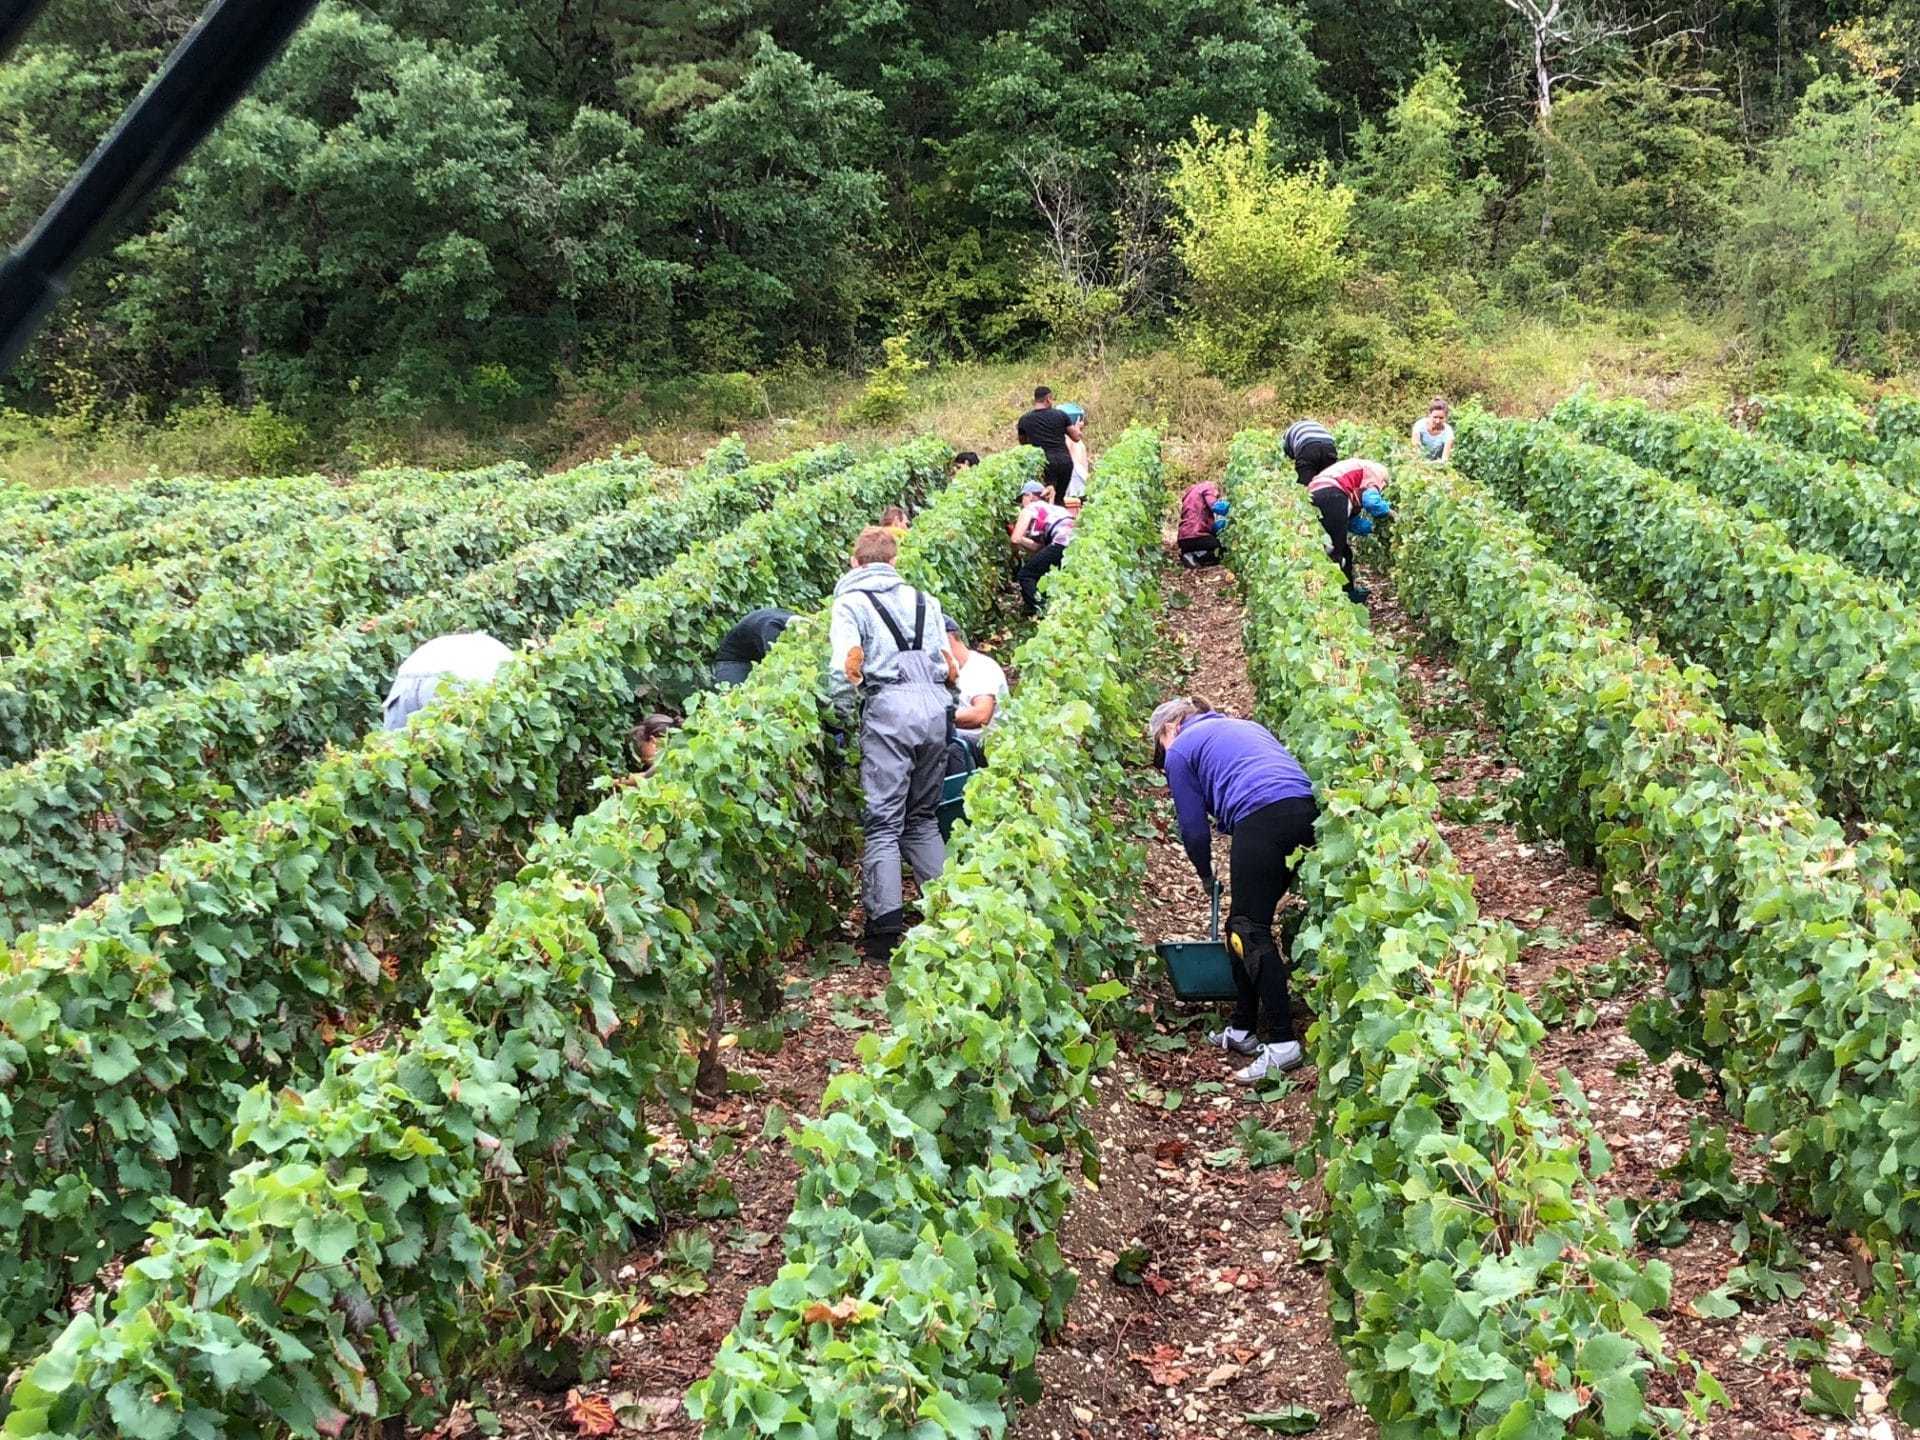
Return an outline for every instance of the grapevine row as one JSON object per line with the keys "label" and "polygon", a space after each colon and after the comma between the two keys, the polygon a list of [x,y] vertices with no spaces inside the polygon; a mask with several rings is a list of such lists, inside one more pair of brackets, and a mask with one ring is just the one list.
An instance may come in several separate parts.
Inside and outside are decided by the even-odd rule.
{"label": "grapevine row", "polygon": [[287,479],[214,480],[203,477],[155,478],[124,487],[82,486],[26,493],[6,511],[6,525],[0,528],[0,556],[25,555],[47,546],[111,534],[167,518],[181,507],[206,502],[242,504],[264,493],[312,490],[327,483],[323,477],[309,475]]}
{"label": "grapevine row", "polygon": [[1071,1189],[1065,1165],[1076,1150],[1091,1174],[1098,1163],[1083,1116],[1092,1069],[1112,1054],[1112,1038],[1095,1038],[1087,1010],[1126,991],[1101,975],[1132,944],[1127,918],[1140,857],[1114,813],[1145,712],[1137,674],[1157,604],[1151,571],[1164,492],[1158,436],[1132,429],[1108,453],[1064,566],[1048,580],[1046,616],[1016,657],[1022,685],[988,737],[990,763],[967,787],[968,820],[924,902],[926,917],[894,956],[888,1031],[862,1042],[862,1067],[833,1078],[818,1118],[799,1127],[792,1142],[802,1170],[778,1280],[750,1294],[742,1318],[687,1403],[712,1440],[781,1434],[971,1436],[1003,1433],[1007,1402],[1034,1394],[1033,1364],[1044,1332],[1060,1324],[1075,1281],[1055,1238]]}
{"label": "grapevine row", "polygon": [[1796,548],[1778,523],[1744,517],[1685,483],[1649,471],[1610,451],[1579,442],[1551,425],[1465,417],[1460,421],[1460,461],[1526,507],[1557,555],[1593,579],[1602,592],[1641,616],[1670,648],[1708,667],[1723,680],[1733,714],[1771,727],[1792,763],[1805,769],[1834,810],[1884,821],[1900,834],[1909,864],[1920,861],[1920,626],[1903,596],[1887,583],[1864,578],[1829,556]]}
{"label": "grapevine row", "polygon": [[0,595],[9,599],[37,586],[83,583],[118,567],[151,558],[203,554],[299,520],[308,513],[340,513],[390,491],[405,472],[377,472],[352,485],[335,487],[318,476],[264,483],[246,494],[183,503],[148,522],[96,536],[45,545],[25,553],[0,553]]}
{"label": "grapevine row", "polygon": [[720,464],[701,468],[671,505],[644,491],[635,504],[534,543],[446,587],[416,597],[372,621],[344,625],[289,653],[256,659],[224,681],[182,691],[0,773],[0,940],[61,917],[113,886],[145,872],[165,848],[204,833],[215,814],[254,807],[304,784],[327,746],[357,747],[399,662],[421,641],[438,633],[482,629],[513,645],[550,633],[577,611],[604,606],[693,544],[707,542],[793,486],[850,464],[846,447],[830,447],[734,476]]}
{"label": "grapevine row", "polygon": [[[587,467],[560,477],[533,478],[519,465],[502,465],[483,470],[416,476],[403,486],[342,487],[307,501],[295,526],[256,528],[209,552],[156,555],[119,564],[81,585],[56,570],[0,606],[0,647],[14,652],[57,629],[127,634],[161,622],[177,624],[204,596],[284,589],[298,575],[321,601],[336,593],[343,604],[362,591],[381,593],[408,585],[418,561],[441,565],[458,555],[459,530],[443,530],[450,520],[487,512],[495,522],[511,519],[527,497],[558,494],[560,484],[605,477],[601,467]],[[272,620],[269,615],[245,614],[253,624]]]}
{"label": "grapevine row", "polygon": [[[508,1360],[520,1345],[558,1339],[557,1293],[579,1295],[594,1258],[627,1245],[630,1225],[657,1219],[656,1189],[667,1173],[648,1116],[683,1112],[695,1069],[681,1038],[707,1026],[708,977],[718,965],[762,966],[837,922],[856,796],[842,763],[822,770],[824,624],[795,623],[744,686],[704,697],[654,772],[537,847],[528,868],[497,892],[488,926],[436,953],[420,1023],[375,1054],[338,1046],[320,1083],[298,1095],[249,1093],[235,1150],[244,1161],[219,1213],[186,1215],[131,1265],[110,1319],[104,1305],[75,1321],[14,1392],[17,1433],[113,1433],[132,1385],[160,1391],[150,1417],[168,1431],[213,1427],[226,1435],[333,1433],[350,1416],[407,1414],[416,1422],[450,1400],[447,1383]],[[906,577],[951,598],[956,613],[978,621],[990,599],[1008,480],[1032,470],[1028,458],[989,462],[945,491],[902,544]],[[604,1290],[558,1302],[567,1322],[627,1301]],[[195,1292],[218,1285],[221,1298],[196,1304]]]}
{"label": "grapevine row", "polygon": [[[281,571],[270,579],[217,579],[182,608],[171,608],[162,594],[143,604],[132,596],[119,597],[129,616],[125,628],[109,627],[84,614],[38,626],[31,649],[0,660],[0,757],[18,762],[75,733],[149,704],[177,688],[218,678],[255,651],[289,648],[317,633],[469,572],[563,525],[624,505],[652,483],[653,465],[645,459],[592,465],[502,492],[485,472],[457,479],[442,494],[418,501],[402,498],[384,508],[397,536],[422,525],[403,546],[381,526],[341,520],[258,542]],[[121,587],[104,583],[96,588],[111,596]]]}
{"label": "grapevine row", "polygon": [[1865,575],[1887,580],[1911,597],[1920,594],[1920,495],[1870,470],[1816,457],[1735,428],[1709,415],[1662,412],[1634,400],[1601,402],[1582,393],[1560,404],[1550,419],[1587,441],[1611,448],[1637,463],[1692,484],[1732,508],[1757,502],[1760,517],[1770,515],[1791,528],[1797,544],[1835,557]]}
{"label": "grapevine row", "polygon": [[[1610,1163],[1578,1091],[1551,1086],[1532,1058],[1544,1027],[1504,979],[1516,955],[1512,928],[1479,919],[1470,881],[1455,864],[1433,818],[1440,799],[1398,704],[1396,671],[1321,552],[1318,526],[1270,432],[1245,432],[1233,442],[1228,474],[1236,520],[1231,557],[1247,600],[1247,651],[1262,714],[1315,778],[1323,815],[1299,881],[1309,914],[1295,946],[1310,955],[1320,1145],[1334,1254],[1332,1314],[1354,1394],[1388,1434],[1432,1436],[1558,1435],[1596,1423],[1608,1435],[1650,1435],[1681,1417],[1646,1405],[1648,1372],[1668,1363],[1649,1313],[1668,1304],[1672,1271],[1661,1261],[1636,1266],[1626,1255],[1629,1237],[1600,1206],[1588,1177]],[[1555,1117],[1561,1101],[1580,1117],[1572,1134]]]}
{"label": "grapevine row", "polygon": [[1920,476],[1920,400],[1892,396],[1877,403],[1871,421],[1845,400],[1772,395],[1754,398],[1747,408],[1757,416],[1756,429],[1766,437],[1812,453],[1884,469],[1892,480],[1911,486]]}
{"label": "grapevine row", "polygon": [[841,569],[850,537],[884,505],[923,491],[944,472],[949,452],[929,440],[801,489],[605,608],[578,616],[542,647],[526,651],[492,683],[446,697],[407,726],[322,761],[305,791],[233,821],[225,838],[179,846],[148,876],[100,900],[65,925],[22,936],[0,979],[0,1053],[12,1106],[0,1119],[0,1138],[14,1162],[0,1178],[0,1221],[16,1221],[15,1248],[0,1263],[7,1322],[26,1325],[58,1294],[137,1238],[166,1194],[204,1198],[220,1192],[235,1088],[269,1076],[309,1077],[338,1032],[404,1012],[421,998],[419,966],[438,924],[470,914],[497,882],[514,873],[541,825],[588,810],[596,778],[623,771],[627,733],[638,712],[684,696],[704,679],[704,657],[737,614],[755,606],[826,595]]}
{"label": "grapevine row", "polygon": [[1640,922],[1669,969],[1664,996],[1636,1013],[1635,1030],[1659,1058],[1676,1043],[1717,1069],[1733,1113],[1768,1141],[1773,1160],[1808,1205],[1871,1242],[1883,1313],[1875,1344],[1900,1358],[1893,1401],[1912,1420],[1920,1417],[1920,1309],[1910,1299],[1920,1243],[1920,1079],[1905,1058],[1920,1052],[1920,970],[1914,950],[1920,899],[1896,882],[1897,849],[1885,831],[1872,827],[1856,842],[1817,810],[1814,794],[1770,737],[1728,727],[1713,700],[1709,675],[1678,668],[1576,577],[1546,558],[1532,533],[1485,490],[1444,469],[1410,466],[1397,473],[1392,556],[1401,599],[1455,644],[1455,660],[1500,727],[1523,775],[1517,795],[1526,823],[1600,863],[1616,905]]}

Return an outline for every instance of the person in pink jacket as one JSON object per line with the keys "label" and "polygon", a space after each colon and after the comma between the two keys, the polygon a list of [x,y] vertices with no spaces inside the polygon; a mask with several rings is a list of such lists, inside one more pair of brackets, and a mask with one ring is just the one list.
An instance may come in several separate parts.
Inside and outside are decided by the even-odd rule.
{"label": "person in pink jacket", "polygon": [[1217,482],[1207,480],[1189,487],[1182,496],[1177,537],[1177,547],[1185,564],[1195,568],[1220,564],[1221,548],[1217,532],[1218,514],[1215,505],[1223,502],[1221,488]]}
{"label": "person in pink jacket", "polygon": [[1371,459],[1351,458],[1334,462],[1318,473],[1307,485],[1307,496],[1318,511],[1329,541],[1329,556],[1339,564],[1345,576],[1347,597],[1357,603],[1365,602],[1369,591],[1357,583],[1349,535],[1371,533],[1374,519],[1391,514],[1383,493],[1390,474],[1384,465]]}

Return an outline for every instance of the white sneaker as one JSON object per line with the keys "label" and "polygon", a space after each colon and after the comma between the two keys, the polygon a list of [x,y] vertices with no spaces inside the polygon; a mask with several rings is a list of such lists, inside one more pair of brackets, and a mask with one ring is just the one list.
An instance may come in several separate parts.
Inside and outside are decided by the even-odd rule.
{"label": "white sneaker", "polygon": [[1234,1079],[1243,1084],[1257,1084],[1269,1076],[1299,1067],[1305,1061],[1302,1047],[1294,1040],[1262,1045],[1252,1063],[1235,1072]]}
{"label": "white sneaker", "polygon": [[1217,1032],[1210,1032],[1207,1038],[1211,1045],[1232,1053],[1249,1057],[1258,1053],[1261,1047],[1249,1031],[1229,1027]]}

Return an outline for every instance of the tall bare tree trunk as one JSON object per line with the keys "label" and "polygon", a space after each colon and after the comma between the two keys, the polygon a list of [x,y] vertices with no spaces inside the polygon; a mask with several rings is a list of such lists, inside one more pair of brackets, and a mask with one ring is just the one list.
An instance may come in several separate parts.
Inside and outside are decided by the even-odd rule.
{"label": "tall bare tree trunk", "polygon": [[1551,149],[1552,75],[1547,56],[1547,31],[1544,23],[1536,23],[1534,29],[1534,66],[1537,103],[1537,123],[1540,136],[1542,172],[1542,209],[1539,234],[1543,240],[1550,236],[1553,226],[1551,194]]}

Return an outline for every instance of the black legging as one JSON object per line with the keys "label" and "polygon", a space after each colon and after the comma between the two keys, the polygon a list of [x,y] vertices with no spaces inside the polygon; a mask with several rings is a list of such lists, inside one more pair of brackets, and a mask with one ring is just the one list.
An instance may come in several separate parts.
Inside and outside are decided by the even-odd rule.
{"label": "black legging", "polygon": [[1299,851],[1313,843],[1318,809],[1312,797],[1275,801],[1237,822],[1231,840],[1231,889],[1228,930],[1237,997],[1231,1023],[1235,1029],[1254,1033],[1262,1045],[1293,1039],[1287,980],[1287,959],[1280,952],[1272,927],[1278,905],[1292,886]]}
{"label": "black legging", "polygon": [[1043,482],[1051,487],[1054,504],[1065,505],[1074,469],[1071,454],[1062,452],[1059,456],[1048,455],[1043,472]]}
{"label": "black legging", "polygon": [[1200,564],[1220,564],[1221,543],[1217,534],[1209,534],[1177,539],[1177,546],[1180,553],[1201,556]]}
{"label": "black legging", "polygon": [[1025,613],[1030,616],[1037,614],[1039,606],[1038,583],[1047,573],[1062,563],[1064,556],[1064,545],[1049,543],[1030,556],[1020,567],[1017,573],[1017,581],[1023,597]]}
{"label": "black legging", "polygon": [[1355,583],[1354,558],[1349,539],[1349,527],[1352,511],[1350,499],[1345,490],[1331,486],[1316,492],[1310,492],[1309,498],[1319,512],[1322,523],[1332,548],[1333,557],[1342,570],[1349,586]]}
{"label": "black legging", "polygon": [[1305,485],[1338,459],[1337,447],[1329,440],[1313,440],[1300,444],[1294,456],[1297,477],[1300,484]]}

